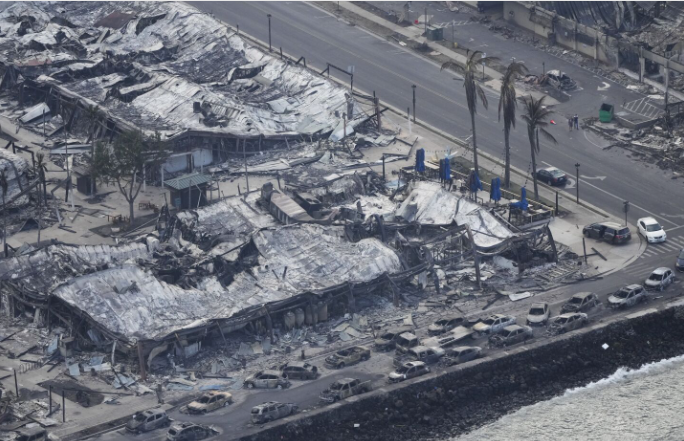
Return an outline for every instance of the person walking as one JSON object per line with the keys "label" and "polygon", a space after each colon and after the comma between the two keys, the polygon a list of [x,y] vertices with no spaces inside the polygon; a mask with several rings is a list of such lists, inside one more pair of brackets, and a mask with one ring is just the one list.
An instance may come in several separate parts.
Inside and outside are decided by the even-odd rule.
{"label": "person walking", "polygon": [[575,114],[573,118],[574,120],[574,126],[576,130],[579,130],[579,119],[577,114]]}
{"label": "person walking", "polygon": [[573,118],[572,116],[568,118],[568,121],[569,131],[572,131],[573,125]]}

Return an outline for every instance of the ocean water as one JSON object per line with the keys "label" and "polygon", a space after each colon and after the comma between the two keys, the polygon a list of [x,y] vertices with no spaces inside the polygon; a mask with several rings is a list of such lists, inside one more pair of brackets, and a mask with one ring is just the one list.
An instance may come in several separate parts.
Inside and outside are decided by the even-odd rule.
{"label": "ocean water", "polygon": [[566,391],[564,395],[520,409],[472,432],[447,441],[551,441],[587,441],[621,441],[684,440],[684,355],[674,358],[648,364],[636,370],[619,369],[609,377],[583,387]]}

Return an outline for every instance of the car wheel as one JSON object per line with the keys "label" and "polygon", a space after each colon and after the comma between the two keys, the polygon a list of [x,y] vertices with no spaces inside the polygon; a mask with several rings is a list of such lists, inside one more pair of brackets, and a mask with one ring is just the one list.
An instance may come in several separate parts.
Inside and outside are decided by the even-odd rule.
{"label": "car wheel", "polygon": [[247,383],[246,385],[247,389],[252,389],[254,388],[254,384],[252,383]]}
{"label": "car wheel", "polygon": [[584,235],[587,239],[588,237],[589,239],[590,235],[589,231],[584,231]]}
{"label": "car wheel", "polygon": [[285,387],[281,384],[279,384],[275,387],[279,390],[281,390]]}
{"label": "car wheel", "polygon": [[227,402],[224,402],[223,407],[228,407],[231,403],[229,401],[225,401]]}
{"label": "car wheel", "polygon": [[340,362],[337,366],[338,369],[343,369],[345,367],[345,363],[343,361],[341,364]]}
{"label": "car wheel", "polygon": [[361,356],[361,360],[364,361],[366,361],[371,357],[367,354],[363,354],[365,355]]}

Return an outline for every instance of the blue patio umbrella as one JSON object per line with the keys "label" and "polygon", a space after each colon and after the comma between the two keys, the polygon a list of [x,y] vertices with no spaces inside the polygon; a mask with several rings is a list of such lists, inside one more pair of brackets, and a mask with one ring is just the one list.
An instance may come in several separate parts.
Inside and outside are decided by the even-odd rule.
{"label": "blue patio umbrella", "polygon": [[443,178],[445,181],[449,181],[451,178],[450,162],[448,158],[447,157],[444,161],[444,174]]}
{"label": "blue patio umbrella", "polygon": [[521,200],[517,202],[513,203],[510,204],[510,206],[519,208],[523,211],[527,211],[528,209],[528,202],[526,198],[526,188],[522,186],[521,191]]}
{"label": "blue patio umbrella", "polygon": [[478,191],[483,189],[482,184],[476,171],[472,169],[470,176],[469,175],[468,186],[469,190],[474,193]]}
{"label": "blue patio umbrella", "polygon": [[425,150],[422,148],[416,151],[416,163],[415,168],[416,172],[423,173],[425,170]]}
{"label": "blue patio umbrella", "polygon": [[490,199],[498,202],[501,198],[502,194],[501,193],[501,181],[499,177],[495,177],[491,182]]}

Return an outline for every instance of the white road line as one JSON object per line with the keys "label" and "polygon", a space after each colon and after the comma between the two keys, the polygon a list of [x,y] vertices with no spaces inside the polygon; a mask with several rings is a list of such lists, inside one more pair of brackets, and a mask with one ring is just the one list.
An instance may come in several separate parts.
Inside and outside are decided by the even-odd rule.
{"label": "white road line", "polygon": [[682,246],[684,246],[684,239],[682,238],[671,238],[667,240],[681,247]]}
{"label": "white road line", "polygon": [[661,244],[660,244],[659,248],[662,248],[671,251],[675,251],[677,248],[677,246],[673,244],[665,243]]}

